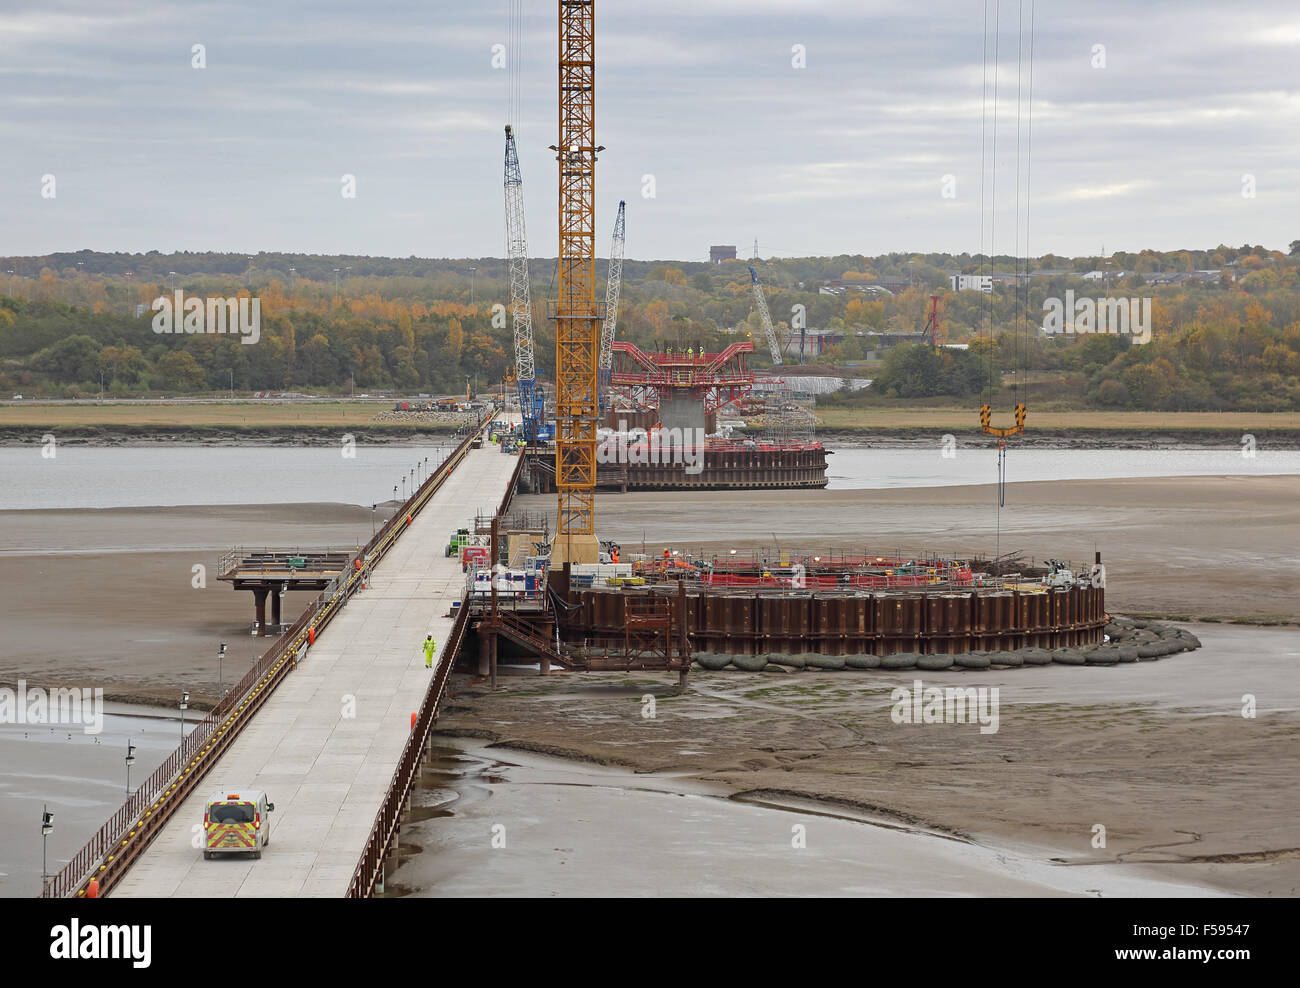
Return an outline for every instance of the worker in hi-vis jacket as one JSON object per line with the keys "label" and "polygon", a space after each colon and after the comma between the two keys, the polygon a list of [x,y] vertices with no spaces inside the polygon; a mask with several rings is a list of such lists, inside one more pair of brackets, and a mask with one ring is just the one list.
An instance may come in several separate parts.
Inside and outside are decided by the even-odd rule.
{"label": "worker in hi-vis jacket", "polygon": [[426,664],[426,668],[433,668],[433,658],[436,648],[436,644],[431,634],[428,634],[422,645]]}

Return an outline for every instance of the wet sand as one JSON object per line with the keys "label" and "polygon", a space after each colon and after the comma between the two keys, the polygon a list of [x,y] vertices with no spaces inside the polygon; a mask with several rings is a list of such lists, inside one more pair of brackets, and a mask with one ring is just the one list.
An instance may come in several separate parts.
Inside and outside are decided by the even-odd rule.
{"label": "wet sand", "polygon": [[[179,711],[145,706],[104,703],[102,732],[90,733],[78,725],[0,724],[0,897],[33,897],[41,890],[42,844],[39,823],[44,806],[55,814],[54,832],[48,837],[47,866],[50,874],[56,874],[127,798],[125,757],[128,742],[134,746],[130,783],[134,790],[172,753],[180,740]],[[192,718],[185,727],[192,729]]]}
{"label": "wet sand", "polygon": [[1214,894],[1203,887],[1138,865],[1113,865],[1104,869],[1059,867],[1029,849],[989,845],[843,807],[771,796],[759,799],[735,799],[725,788],[674,775],[649,776],[462,741],[441,752],[413,800],[412,821],[402,828],[401,865],[386,880],[390,896],[943,896],[1178,896]]}
{"label": "wet sand", "polygon": [[[1204,647],[1164,659],[1106,668],[1054,666],[978,672],[805,671],[788,674],[692,671],[686,694],[677,694],[674,676],[646,673],[503,677],[498,692],[459,676],[438,728],[444,735],[482,738],[507,763],[521,751],[561,756],[689,783],[720,786],[730,797],[781,803],[799,799],[835,816],[864,813],[906,828],[931,831],[985,847],[1005,847],[1027,861],[1087,872],[1084,888],[1103,888],[1129,865],[1163,881],[1250,895],[1295,896],[1300,890],[1300,745],[1299,635],[1291,629],[1191,625]],[[977,724],[897,724],[890,717],[894,687],[911,688],[918,677],[927,686],[998,687],[1000,712],[998,732],[984,735]],[[532,800],[502,799],[490,819],[508,824],[515,814],[538,821]],[[415,883],[453,878],[459,865],[452,862],[399,881]],[[634,814],[602,810],[602,826],[618,832]],[[1015,886],[984,881],[975,894],[1015,894]],[[1244,694],[1256,697],[1256,717],[1242,717]],[[801,891],[798,882],[765,888],[767,895]],[[1106,829],[1105,847],[1092,846],[1098,823]],[[643,717],[647,695],[655,697],[655,717]],[[661,834],[663,841],[689,839],[677,831]]]}
{"label": "wet sand", "polygon": [[[252,596],[215,579],[218,554],[233,546],[354,546],[371,538],[370,509],[345,505],[293,505],[0,511],[0,583],[5,589],[3,634],[0,638],[0,685],[24,678],[34,685],[72,685],[104,688],[106,698],[172,704],[179,690],[188,689],[199,704],[215,696],[218,680],[217,645],[224,640],[229,646],[222,672],[226,685],[238,680],[274,639],[250,636],[254,615]],[[311,595],[289,593],[283,616],[292,621]],[[205,566],[205,587],[194,588],[194,565]]]}

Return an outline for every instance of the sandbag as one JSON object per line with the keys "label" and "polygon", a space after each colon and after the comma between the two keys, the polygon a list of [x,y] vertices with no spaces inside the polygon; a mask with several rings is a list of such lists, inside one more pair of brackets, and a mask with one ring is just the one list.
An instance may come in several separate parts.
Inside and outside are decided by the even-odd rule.
{"label": "sandbag", "polygon": [[916,669],[928,671],[936,671],[950,669],[954,664],[953,655],[941,654],[926,654],[919,657],[916,662]]}
{"label": "sandbag", "polygon": [[716,671],[724,668],[731,663],[733,656],[719,653],[702,652],[695,654],[694,658],[704,669]]}
{"label": "sandbag", "polygon": [[810,653],[806,657],[807,667],[828,670],[843,670],[846,665],[845,657],[841,655],[826,655]]}
{"label": "sandbag", "polygon": [[1123,663],[1136,662],[1139,656],[1138,646],[1126,645],[1114,649],[1118,657],[1119,661]]}
{"label": "sandbag", "polygon": [[895,670],[914,668],[919,657],[916,653],[905,652],[903,653],[896,653],[881,657],[880,668]]}
{"label": "sandbag", "polygon": [[847,667],[855,669],[878,669],[881,665],[882,657],[874,654],[852,654],[844,657],[846,662]]}
{"label": "sandbag", "polygon": [[1053,663],[1069,665],[1084,665],[1086,661],[1084,654],[1078,648],[1066,648],[1055,649],[1051,653]]}
{"label": "sandbag", "polygon": [[777,654],[773,653],[768,655],[768,661],[788,668],[799,669],[804,668],[806,664],[803,655],[799,654]]}
{"label": "sandbag", "polygon": [[1003,650],[990,653],[989,657],[993,665],[1000,665],[1014,667],[1021,667],[1024,663],[1024,658],[1016,652]]}
{"label": "sandbag", "polygon": [[1034,647],[1022,649],[1020,653],[1025,664],[1030,665],[1049,665],[1052,661],[1052,656],[1050,652],[1045,649]]}
{"label": "sandbag", "polygon": [[764,667],[769,663],[766,655],[735,655],[730,657],[731,663],[741,670],[751,672],[755,672],[762,671]]}
{"label": "sandbag", "polygon": [[1083,656],[1086,664],[1097,665],[1114,665],[1119,663],[1119,657],[1116,650],[1112,649],[1094,648],[1084,651]]}
{"label": "sandbag", "polygon": [[991,661],[988,655],[984,654],[966,653],[959,653],[953,656],[955,666],[968,669],[987,669],[991,666]]}

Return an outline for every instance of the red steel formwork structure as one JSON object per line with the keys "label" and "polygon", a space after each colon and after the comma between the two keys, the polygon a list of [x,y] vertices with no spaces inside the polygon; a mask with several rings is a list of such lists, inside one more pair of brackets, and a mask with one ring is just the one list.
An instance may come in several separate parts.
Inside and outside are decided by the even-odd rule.
{"label": "red steel formwork structure", "polygon": [[616,362],[611,375],[611,386],[620,389],[635,407],[658,408],[662,395],[673,392],[688,394],[700,403],[707,415],[729,405],[739,406],[754,388],[754,375],[747,365],[746,355],[754,352],[753,342],[747,341],[734,343],[717,353],[647,353],[627,341],[616,341],[611,344]]}
{"label": "red steel formwork structure", "polygon": [[594,0],[559,0],[559,140],[555,149],[559,168],[559,210],[558,295],[553,313],[556,321],[556,478],[558,509],[554,558],[585,562],[584,554],[597,548],[595,537],[596,432],[599,412],[598,367],[601,321],[595,293],[595,166],[598,152],[605,150],[595,144],[595,73]]}

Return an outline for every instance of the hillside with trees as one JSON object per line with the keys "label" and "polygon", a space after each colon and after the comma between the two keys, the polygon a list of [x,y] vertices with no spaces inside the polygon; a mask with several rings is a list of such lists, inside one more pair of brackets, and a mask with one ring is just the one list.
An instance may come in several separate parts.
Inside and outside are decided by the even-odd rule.
{"label": "hillside with trees", "polygon": [[[871,402],[922,397],[964,398],[1019,378],[1045,399],[1081,407],[1166,410],[1300,410],[1300,240],[1287,253],[1251,246],[1075,258],[1046,255],[1029,262],[1029,277],[1014,281],[1015,258],[931,254],[775,259],[756,262],[774,319],[785,320],[801,305],[809,328],[831,331],[840,340],[817,358],[847,376],[874,377],[877,384],[853,400]],[[0,387],[31,397],[90,397],[100,392],[121,396],[291,390],[329,394],[367,390],[436,393],[463,392],[467,379],[483,388],[499,382],[513,362],[503,259],[432,260],[279,254],[114,254],[80,252],[0,259]],[[649,347],[680,341],[717,348],[747,334],[756,341],[755,367],[768,363],[745,263],[626,261],[618,337]],[[261,340],[254,346],[235,337],[200,334],[158,335],[151,329],[151,302],[179,290],[190,296],[255,296],[261,300]],[[1089,297],[1152,298],[1152,340],[1142,346],[1123,336],[1041,334],[1044,299],[1063,297],[1067,289]],[[547,380],[553,375],[554,343],[543,300],[554,292],[554,259],[532,260],[538,371]],[[916,334],[933,294],[940,294],[940,341],[970,348],[938,352],[906,344],[876,353],[873,334]],[[994,291],[949,291],[949,274],[994,274]]]}

